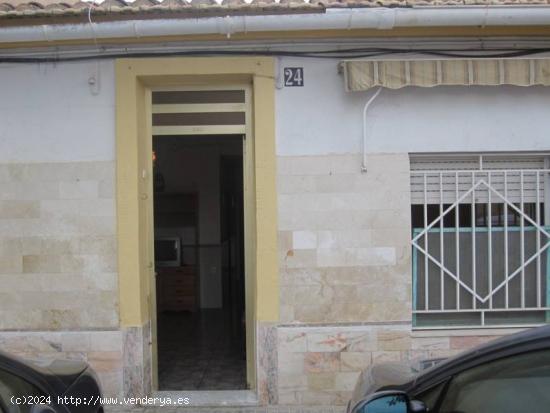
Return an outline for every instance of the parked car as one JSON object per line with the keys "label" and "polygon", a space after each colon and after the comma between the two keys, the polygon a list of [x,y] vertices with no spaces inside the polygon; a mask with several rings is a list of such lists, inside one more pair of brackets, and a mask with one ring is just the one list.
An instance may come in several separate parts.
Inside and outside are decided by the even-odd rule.
{"label": "parked car", "polygon": [[362,372],[347,408],[347,413],[421,413],[425,412],[448,413],[550,413],[550,325],[528,330],[501,338],[445,360],[425,360],[422,364],[404,363],[389,363],[374,365]]}
{"label": "parked car", "polygon": [[101,393],[97,377],[87,363],[80,361],[58,360],[39,362],[27,361],[0,351],[0,413],[103,413],[103,408],[100,402]]}

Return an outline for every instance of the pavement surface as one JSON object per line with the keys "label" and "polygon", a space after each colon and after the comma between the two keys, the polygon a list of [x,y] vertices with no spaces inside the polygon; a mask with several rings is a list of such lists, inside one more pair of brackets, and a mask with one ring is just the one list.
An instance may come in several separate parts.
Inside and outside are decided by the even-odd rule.
{"label": "pavement surface", "polygon": [[159,406],[138,407],[128,408],[110,408],[106,406],[105,413],[345,413],[345,406],[277,406],[233,407],[181,407]]}

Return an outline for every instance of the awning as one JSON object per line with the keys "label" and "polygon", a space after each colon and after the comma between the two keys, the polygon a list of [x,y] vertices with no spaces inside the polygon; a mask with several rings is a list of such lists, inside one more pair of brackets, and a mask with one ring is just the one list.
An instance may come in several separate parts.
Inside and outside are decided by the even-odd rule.
{"label": "awning", "polygon": [[346,91],[363,91],[375,87],[383,87],[393,89],[397,89],[409,86],[423,87],[446,86],[487,86],[508,85],[521,86],[550,85],[550,59],[448,59],[443,60],[353,60],[341,62],[344,71]]}

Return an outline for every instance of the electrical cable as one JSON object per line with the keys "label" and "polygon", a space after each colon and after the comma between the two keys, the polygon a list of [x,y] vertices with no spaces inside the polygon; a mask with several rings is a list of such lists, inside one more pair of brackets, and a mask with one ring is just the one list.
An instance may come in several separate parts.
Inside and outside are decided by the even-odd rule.
{"label": "electrical cable", "polygon": [[404,54],[422,54],[430,56],[457,58],[477,58],[481,59],[494,58],[505,58],[529,56],[550,52],[550,48],[531,48],[518,50],[502,49],[479,49],[475,50],[471,49],[456,50],[450,51],[426,49],[353,48],[352,48],[347,49],[340,49],[313,51],[263,50],[225,50],[221,49],[156,52],[140,52],[110,53],[106,51],[79,56],[33,57],[0,57],[0,63],[49,63],[82,61],[100,59],[163,57],[204,56],[267,56],[296,57],[326,59],[354,59],[376,57],[387,55]]}

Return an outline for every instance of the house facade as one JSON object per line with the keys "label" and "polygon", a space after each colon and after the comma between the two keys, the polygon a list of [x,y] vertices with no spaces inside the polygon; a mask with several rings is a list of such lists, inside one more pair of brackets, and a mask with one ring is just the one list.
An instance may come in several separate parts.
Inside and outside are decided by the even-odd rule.
{"label": "house facade", "polygon": [[[97,372],[106,395],[143,396],[178,390],[199,405],[204,397],[222,403],[277,405],[345,405],[361,370],[373,363],[449,356],[496,337],[546,323],[550,309],[550,229],[550,143],[548,42],[550,11],[545,5],[469,5],[340,3],[239,3],[117,2],[109,0],[102,4],[0,2],[0,349],[27,357],[86,359]],[[158,232],[160,194],[171,194],[168,161],[180,137],[193,137],[193,148],[227,135],[240,136],[242,241],[242,320],[245,348],[246,386],[216,396],[207,389],[162,387],[159,302],[160,240],[174,239]],[[173,161],[195,166],[176,177],[179,182],[196,173],[193,183],[173,193],[195,193],[197,207],[183,219],[197,223],[194,265],[197,290],[191,307],[201,309],[225,308],[223,228],[204,233],[224,210],[219,192],[224,176],[222,165],[188,148],[189,158]],[[171,149],[164,149],[162,139],[173,141]]]}

